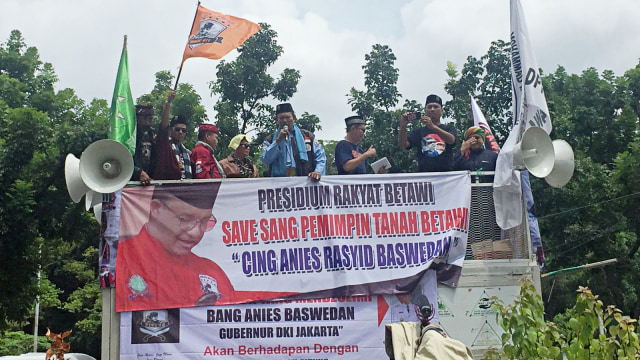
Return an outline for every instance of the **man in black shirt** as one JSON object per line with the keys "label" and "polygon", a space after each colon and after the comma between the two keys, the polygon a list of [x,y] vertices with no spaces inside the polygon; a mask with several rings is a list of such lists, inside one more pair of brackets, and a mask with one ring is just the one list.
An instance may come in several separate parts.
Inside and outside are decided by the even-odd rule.
{"label": "man in black shirt", "polygon": [[403,149],[408,149],[414,147],[417,149],[418,168],[420,172],[436,172],[451,171],[453,167],[453,153],[456,140],[454,127],[448,124],[442,124],[440,121],[443,111],[442,104],[442,99],[436,95],[429,95],[426,100],[425,107],[425,113],[421,116],[420,120],[423,127],[414,128],[407,136],[407,125],[410,120],[417,120],[419,119],[411,119],[412,113],[405,113],[400,117],[399,125],[398,146]]}

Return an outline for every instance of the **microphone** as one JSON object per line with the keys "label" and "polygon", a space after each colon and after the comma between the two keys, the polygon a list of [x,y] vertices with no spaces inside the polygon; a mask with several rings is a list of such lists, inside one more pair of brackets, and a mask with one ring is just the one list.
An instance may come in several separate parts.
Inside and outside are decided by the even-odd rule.
{"label": "microphone", "polygon": [[[288,126],[286,125],[283,126],[283,131],[284,131],[288,132],[289,130]],[[289,135],[287,134],[286,138],[288,139]]]}

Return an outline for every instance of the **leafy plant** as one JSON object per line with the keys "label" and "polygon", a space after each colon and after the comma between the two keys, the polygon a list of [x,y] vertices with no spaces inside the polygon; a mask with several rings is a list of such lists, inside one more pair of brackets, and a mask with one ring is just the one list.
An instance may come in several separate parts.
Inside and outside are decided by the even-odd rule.
{"label": "leafy plant", "polygon": [[566,311],[571,315],[565,323],[557,325],[544,320],[543,303],[530,278],[523,278],[519,296],[513,304],[507,305],[497,298],[493,299],[492,310],[497,311],[496,320],[505,332],[502,336],[502,349],[491,349],[487,355],[487,359],[565,359],[569,360],[586,359],[640,359],[640,345],[636,331],[637,320],[624,317],[619,309],[612,305],[603,308],[603,302],[586,287],[579,286],[575,307]]}

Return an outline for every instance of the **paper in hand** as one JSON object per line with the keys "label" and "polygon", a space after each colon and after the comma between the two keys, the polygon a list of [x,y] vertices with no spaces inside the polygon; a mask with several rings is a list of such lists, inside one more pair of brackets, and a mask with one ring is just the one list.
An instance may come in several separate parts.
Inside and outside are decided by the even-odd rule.
{"label": "paper in hand", "polygon": [[374,173],[378,173],[381,168],[383,168],[387,170],[391,168],[391,166],[386,156],[374,162],[370,165],[374,172]]}

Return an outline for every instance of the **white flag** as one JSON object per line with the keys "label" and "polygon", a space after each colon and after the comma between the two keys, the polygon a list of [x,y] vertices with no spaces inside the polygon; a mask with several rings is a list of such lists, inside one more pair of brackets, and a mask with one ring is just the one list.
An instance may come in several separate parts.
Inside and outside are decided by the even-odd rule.
{"label": "white flag", "polygon": [[474,121],[474,126],[482,128],[484,130],[486,139],[485,143],[485,147],[487,147],[492,151],[499,154],[500,148],[495,138],[492,133],[491,129],[486,119],[477,103],[473,97],[474,96],[470,96],[470,100],[472,116]]}
{"label": "white flag", "polygon": [[529,127],[539,127],[543,129],[549,134],[552,128],[541,79],[520,2],[519,0],[510,0],[511,18],[511,66],[513,127],[497,159],[496,172],[494,179],[494,200],[497,224],[503,229],[508,229],[522,224],[522,194],[519,171],[513,169],[513,155],[514,146],[520,142],[522,134]]}
{"label": "white flag", "polygon": [[486,119],[478,105],[473,96],[470,96],[470,100],[472,115],[474,122],[474,126],[477,126],[487,130],[491,131],[490,127]]}

